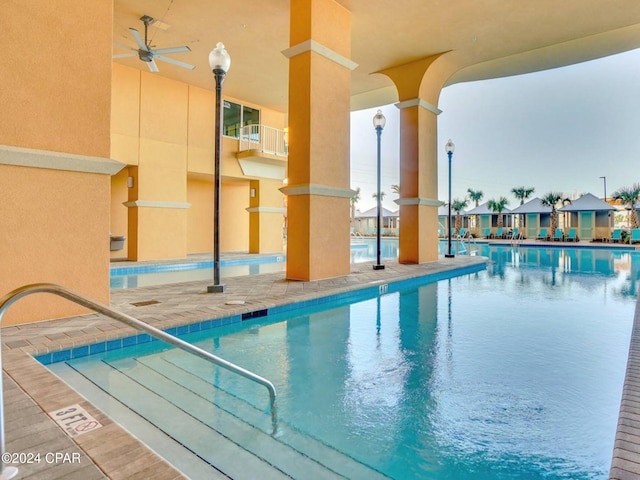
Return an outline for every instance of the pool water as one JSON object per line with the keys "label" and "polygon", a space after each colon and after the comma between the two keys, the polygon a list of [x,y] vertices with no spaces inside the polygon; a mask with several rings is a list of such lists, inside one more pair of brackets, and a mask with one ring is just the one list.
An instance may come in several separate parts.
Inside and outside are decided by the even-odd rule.
{"label": "pool water", "polygon": [[[485,254],[492,260],[486,270],[395,291],[380,296],[293,311],[187,335],[183,338],[272,380],[278,389],[279,432],[271,439],[308,455],[310,441],[331,449],[370,473],[345,475],[349,478],[442,479],[607,479],[610,464],[630,338],[640,267],[640,253],[584,249],[487,247]],[[125,392],[110,392],[128,407],[142,410],[153,403],[155,411],[140,412],[178,441],[202,441],[191,428],[182,434],[166,420],[177,407],[195,416],[204,397],[226,409],[246,412],[245,421],[269,436],[268,397],[263,388],[156,342],[65,362],[105,390],[123,384],[116,375],[127,377]],[[141,399],[134,386],[142,391],[153,387],[174,396],[171,407]],[[227,436],[234,437],[217,414],[210,425]],[[250,450],[254,435],[232,440]],[[318,464],[332,456],[318,448]],[[219,386],[212,390],[199,385],[205,379]],[[191,400],[193,392],[200,392],[197,400]]]}
{"label": "pool water", "polygon": [[[184,282],[206,280],[213,280],[213,261],[202,261],[176,264],[166,264],[126,267],[112,267],[110,274],[110,289],[123,289]],[[283,272],[285,264],[285,257],[281,255],[259,256],[253,258],[247,258],[222,260],[220,264],[220,274],[222,278],[259,274]]]}

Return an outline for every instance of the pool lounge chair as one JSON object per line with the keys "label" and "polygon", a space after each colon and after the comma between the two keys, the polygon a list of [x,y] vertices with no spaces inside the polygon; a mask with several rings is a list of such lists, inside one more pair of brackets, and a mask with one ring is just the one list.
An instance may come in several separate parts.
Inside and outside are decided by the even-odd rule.
{"label": "pool lounge chair", "polygon": [[491,238],[503,238],[503,227],[498,227],[495,233],[491,235]]}
{"label": "pool lounge chair", "polygon": [[640,228],[636,228],[631,230],[630,240],[630,244],[637,243],[635,242],[640,242]]}
{"label": "pool lounge chair", "polygon": [[491,234],[491,228],[489,227],[490,228],[485,228],[482,235],[484,239],[485,238],[490,238]]}
{"label": "pool lounge chair", "polygon": [[468,235],[468,230],[465,228],[461,228],[458,233],[458,236],[462,238],[466,238]]}
{"label": "pool lounge chair", "polygon": [[537,237],[535,238],[538,240],[546,240],[548,236],[547,233],[547,229],[546,227],[542,227]]}
{"label": "pool lounge chair", "polygon": [[563,229],[559,228],[556,228],[555,231],[554,235],[552,238],[553,241],[557,241],[555,240],[562,241],[564,238],[564,234]]}
{"label": "pool lounge chair", "polygon": [[622,229],[614,229],[612,233],[610,238],[606,238],[605,241],[608,242],[617,243],[621,243],[622,241]]}
{"label": "pool lounge chair", "polygon": [[577,232],[576,228],[570,228],[567,237],[564,239],[567,241],[577,242],[578,241]]}
{"label": "pool lounge chair", "polygon": [[510,237],[512,240],[521,239],[523,238],[523,234],[519,232],[519,227],[518,229],[517,227],[512,230]]}

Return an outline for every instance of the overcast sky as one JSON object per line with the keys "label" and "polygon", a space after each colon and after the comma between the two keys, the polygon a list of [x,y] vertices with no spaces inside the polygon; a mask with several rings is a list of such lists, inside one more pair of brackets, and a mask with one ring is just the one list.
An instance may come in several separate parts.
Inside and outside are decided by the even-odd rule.
{"label": "overcast sky", "polygon": [[[542,72],[499,79],[458,84],[446,88],[442,91],[438,107],[443,111],[438,118],[438,171],[439,199],[446,202],[448,195],[448,159],[443,147],[450,137],[456,145],[452,166],[452,199],[463,198],[468,188],[484,192],[483,201],[504,196],[508,198],[510,209],[519,204],[509,190],[522,186],[535,188],[534,196],[541,196],[551,191],[559,191],[570,197],[590,192],[599,197],[604,197],[604,181],[599,177],[606,176],[607,197],[617,189],[640,181],[640,49],[594,61]],[[376,134],[371,121],[377,109],[352,112],[351,131],[351,186],[362,190],[358,208],[363,211],[376,205],[372,196],[376,190]],[[382,108],[387,120],[382,136],[382,189],[386,194],[383,203],[389,209],[396,210],[395,197],[390,186],[398,183],[399,133],[399,117],[397,107],[390,105]]]}

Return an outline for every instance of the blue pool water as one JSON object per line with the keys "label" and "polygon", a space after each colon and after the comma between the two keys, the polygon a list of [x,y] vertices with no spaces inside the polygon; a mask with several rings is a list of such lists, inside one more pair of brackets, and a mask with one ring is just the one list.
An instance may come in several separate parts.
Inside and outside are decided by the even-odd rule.
{"label": "blue pool water", "polygon": [[[158,264],[143,266],[112,267],[110,273],[110,289],[122,289],[201,280],[211,280],[213,276],[213,261],[202,261],[177,264]],[[260,256],[235,259],[222,260],[220,264],[220,273],[222,278],[226,278],[247,275],[271,273],[284,271],[285,258],[282,254],[271,256]]]}
{"label": "blue pool water", "polygon": [[[612,452],[640,271],[640,253],[589,249],[485,247],[482,253],[492,260],[486,270],[398,290],[389,285],[389,293],[278,314],[186,335],[185,339],[272,380],[278,389],[279,433],[272,440],[309,455],[309,442],[331,449],[370,473],[347,478],[373,478],[373,474],[399,479],[552,479],[607,479]],[[183,410],[192,418],[204,411],[203,398],[240,417],[269,437],[268,399],[264,388],[155,342],[64,362],[69,366],[135,409],[180,442],[194,441],[193,451],[205,459],[210,446],[199,451],[197,430],[169,420]],[[233,437],[237,427],[230,428],[218,413],[197,417],[247,449],[252,449],[255,435]],[[152,394],[152,401],[140,395],[154,386],[170,401],[166,404]],[[317,447],[318,463],[329,463],[334,456]],[[204,379],[219,386],[215,389],[204,385]]]}

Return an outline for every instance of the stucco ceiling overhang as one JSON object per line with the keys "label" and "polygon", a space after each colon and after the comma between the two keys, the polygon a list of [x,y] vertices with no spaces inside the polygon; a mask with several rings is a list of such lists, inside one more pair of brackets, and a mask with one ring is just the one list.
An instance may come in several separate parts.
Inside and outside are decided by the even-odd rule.
{"label": "stucco ceiling overhang", "polygon": [[[341,0],[341,4],[352,13],[352,59],[358,66],[352,73],[352,109],[359,109],[397,102],[397,93],[390,79],[376,72],[445,52],[433,66],[442,70],[440,74],[445,86],[457,83],[528,73],[572,64],[640,48],[640,2],[632,0],[539,0],[532,2],[505,0],[398,0],[391,2],[380,0]],[[141,15],[149,15],[169,26],[166,30],[150,27],[150,38],[157,49],[188,44],[192,52],[177,54],[173,58],[196,65],[195,71],[158,61],[159,75],[206,89],[213,89],[213,79],[208,64],[208,52],[221,40],[232,57],[232,64],[224,86],[225,95],[281,111],[287,111],[288,89],[288,59],[281,53],[289,47],[289,0],[247,0],[240,2],[220,2],[208,0],[114,0],[114,42],[134,45],[128,27],[143,30]],[[147,66],[135,57],[113,60],[145,71]],[[123,49],[114,46],[114,53],[124,53]]]}

